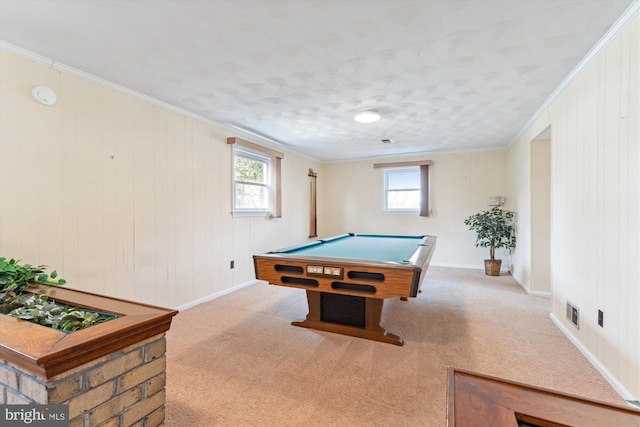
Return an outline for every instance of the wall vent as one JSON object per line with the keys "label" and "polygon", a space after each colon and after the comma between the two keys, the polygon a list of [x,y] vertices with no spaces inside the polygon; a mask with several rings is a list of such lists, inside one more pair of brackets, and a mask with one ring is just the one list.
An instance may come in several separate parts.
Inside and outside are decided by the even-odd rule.
{"label": "wall vent", "polygon": [[566,318],[575,326],[579,329],[579,309],[573,304],[567,300],[566,305]]}

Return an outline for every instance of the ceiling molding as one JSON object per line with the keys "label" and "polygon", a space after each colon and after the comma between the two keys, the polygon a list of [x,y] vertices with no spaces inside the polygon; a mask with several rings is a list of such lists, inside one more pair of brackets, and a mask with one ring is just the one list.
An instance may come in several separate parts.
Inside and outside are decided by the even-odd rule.
{"label": "ceiling molding", "polygon": [[632,3],[604,35],[552,93],[518,132],[508,145],[510,147],[529,129],[545,110],[546,110],[555,102],[558,97],[597,57],[640,13],[640,0],[637,0]]}
{"label": "ceiling molding", "polygon": [[[0,40],[0,50],[10,53],[22,58],[54,70],[115,91],[159,107],[173,112],[202,122],[216,127],[222,130],[239,132],[259,142],[278,147],[303,156],[310,157],[297,152],[286,144],[272,139],[249,130],[231,125],[226,125],[209,119],[173,105],[98,77],[61,63],[54,60],[14,45],[10,43]],[[309,158],[315,161],[320,160]]]}
{"label": "ceiling molding", "polygon": [[[230,80],[218,88],[220,95],[208,96],[215,92],[215,88],[209,88],[209,94],[187,86],[186,94],[192,94],[191,104],[212,105],[209,110],[218,113],[207,118],[204,113],[191,111],[205,111],[205,109],[186,110],[187,107],[179,107],[181,100],[179,96],[172,97],[171,93],[166,97],[157,95],[163,90],[161,85],[153,95],[166,100],[160,100],[136,91],[135,79],[129,81],[132,85],[122,82],[122,86],[111,81],[66,65],[51,59],[56,57],[56,49],[47,50],[44,46],[41,51],[51,56],[51,58],[35,53],[0,40],[0,50],[8,52],[55,71],[86,81],[144,102],[211,126],[220,131],[235,134],[246,139],[277,149],[285,150],[320,163],[330,163],[336,161],[354,161],[370,158],[404,157],[432,152],[445,153],[507,149],[538,123],[549,114],[549,108],[574,80],[582,73],[640,12],[640,0],[627,0],[619,1],[615,14],[618,18],[606,14],[607,7],[600,3],[598,7],[592,6],[597,3],[590,3],[588,8],[584,9],[584,15],[592,18],[589,20],[571,21],[568,11],[581,11],[573,0],[564,0],[566,8],[557,16],[548,14],[548,9],[531,6],[533,10],[539,10],[541,15],[546,17],[550,26],[549,38],[542,40],[537,36],[531,38],[520,44],[498,44],[499,49],[494,52],[507,62],[512,61],[511,75],[504,70],[489,66],[493,73],[487,73],[475,93],[473,87],[465,87],[471,84],[462,77],[448,83],[453,91],[458,93],[458,98],[454,97],[449,101],[447,95],[435,96],[432,103],[442,104],[444,113],[436,109],[432,111],[424,108],[415,110],[429,99],[429,93],[405,91],[384,93],[381,99],[387,96],[390,104],[406,101],[407,111],[399,116],[403,120],[414,115],[421,118],[423,124],[435,118],[439,120],[434,127],[417,127],[413,134],[406,131],[406,138],[398,144],[394,153],[372,145],[370,140],[375,140],[375,133],[392,129],[387,121],[376,126],[380,128],[354,128],[342,113],[362,100],[356,99],[340,103],[340,99],[331,103],[325,102],[315,109],[324,114],[324,122],[311,121],[306,115],[312,109],[306,108],[300,116],[304,120],[300,120],[297,113],[294,121],[291,115],[301,109],[295,110],[297,104],[287,110],[286,96],[291,96],[297,99],[301,95],[293,90],[297,87],[306,87],[313,79],[314,73],[298,73],[293,76],[294,83],[289,92],[274,89],[279,83],[279,79],[263,80],[242,76]],[[415,68],[401,61],[390,61],[393,54],[410,53],[417,49],[434,50],[433,44],[440,48],[456,46],[469,35],[469,30],[462,33],[441,34],[434,40],[435,34],[425,34],[427,45],[415,44],[407,51],[403,51],[403,45],[390,44],[384,55],[378,55],[379,51],[371,50],[372,62],[382,70],[374,74],[380,78],[379,82],[402,82],[406,79],[410,82],[420,73],[428,73],[430,69]],[[537,47],[535,58],[544,58],[544,46],[554,42],[559,36],[561,40],[570,40],[564,29],[567,24],[572,22],[576,25],[567,29],[573,38],[578,38],[582,34],[589,33],[590,44],[595,40],[600,40],[585,54],[585,47],[573,56],[559,54],[554,57],[560,64],[562,59],[575,65],[577,58],[583,57],[567,76],[558,75],[552,80],[545,78],[545,72],[540,72],[538,80],[533,79],[537,73],[536,63],[528,60],[519,61],[516,56],[526,56],[526,51],[522,50],[523,46]],[[492,114],[499,118],[500,112],[507,111],[502,104],[507,103],[503,95],[510,88],[520,90],[522,95],[533,96],[526,111],[521,106],[517,119],[507,120],[496,129],[483,127],[485,121],[478,122],[478,118],[488,105],[488,99],[496,99]],[[475,108],[472,102],[465,103],[467,110],[462,118],[469,116],[470,125],[454,132],[443,125],[452,115],[445,114],[448,108],[456,108],[455,104],[448,104],[468,95],[475,96]],[[457,70],[471,70],[475,62],[470,60],[475,56],[467,57],[462,51],[442,57],[443,71],[452,69]],[[296,60],[297,54],[304,51],[302,42],[295,45],[273,43],[262,46],[271,53],[268,58],[277,58],[284,55]],[[183,80],[189,81],[189,73],[179,68],[174,70],[174,75],[169,71],[158,78],[158,83],[162,83],[162,78],[166,79],[173,91],[179,93]],[[16,6],[14,13],[18,19],[12,20],[9,12],[3,19],[9,29],[14,23],[18,29],[21,19],[30,16],[44,19],[43,11],[33,11],[29,8]],[[259,99],[262,104],[246,106],[240,101],[232,106],[239,111],[251,111],[248,118],[240,114],[224,114],[225,106],[243,97],[233,96],[237,86],[238,94]],[[529,72],[527,74],[533,83],[547,82],[542,92],[521,84],[524,77],[519,74],[522,69]],[[503,32],[496,30],[494,27],[481,29],[485,37],[503,40],[510,40],[500,38]],[[334,71],[339,74],[344,72],[348,76],[352,68],[362,66],[361,62],[343,61],[344,68]],[[221,70],[225,72],[244,65],[244,56],[231,58],[226,66],[231,68]],[[443,19],[449,15],[454,22],[463,22],[466,18],[448,14],[451,10],[444,8],[439,19]],[[76,63],[70,58],[74,56],[65,56],[64,60],[97,74],[99,68],[84,68],[82,60]],[[343,90],[351,94],[353,82],[347,78],[344,84],[333,91]],[[73,19],[60,13],[61,22],[67,22],[78,31],[82,31],[82,25],[75,27]],[[460,135],[468,134],[467,140],[475,142],[475,147],[470,143],[465,144],[457,142],[447,146],[450,141],[460,141]],[[423,134],[433,132],[433,138],[437,138],[438,144],[429,145],[433,140],[422,138]],[[609,18],[599,25],[598,15],[593,14],[598,10]],[[197,63],[205,69],[221,65],[214,62]],[[501,85],[491,80],[501,75],[506,75],[505,84]],[[240,13],[242,8],[235,8],[230,1],[227,7],[230,13]],[[321,147],[318,142],[328,138],[334,133],[341,138],[333,138]],[[349,49],[340,52],[338,59],[349,59]],[[231,49],[234,45],[226,44],[221,41],[219,47],[222,51]],[[395,73],[383,74],[386,65],[391,71],[397,62],[398,66]],[[327,74],[323,72],[318,84],[322,90]],[[443,77],[435,75],[432,80],[436,83],[448,81]],[[131,18],[135,18],[137,12],[144,12],[144,7],[127,15]],[[506,25],[504,30],[507,34],[514,30],[514,25]],[[616,21],[602,37],[603,28],[607,28],[614,19]],[[105,6],[105,12],[116,13],[117,9],[113,9]],[[492,9],[480,8],[476,10],[487,14]],[[373,12],[371,16],[372,22],[380,18]],[[500,147],[492,147],[497,140],[501,141]],[[271,27],[264,27],[261,31],[266,32],[271,31]],[[555,88],[552,81],[563,81]],[[397,148],[403,146],[406,152],[398,152]],[[37,41],[30,45],[36,51]],[[6,31],[6,38],[10,37],[11,31]],[[172,9],[168,7],[163,11],[169,13]],[[430,9],[418,8],[414,11],[422,11]],[[494,1],[494,7],[498,7],[499,1]],[[400,14],[395,18],[400,19],[405,15]],[[82,46],[79,46],[78,53],[82,53]],[[356,36],[358,34],[350,34],[344,37]],[[513,81],[509,81],[509,76],[514,76]],[[113,47],[117,50],[118,44],[114,43]],[[309,127],[316,130],[318,132],[309,131]],[[329,7],[328,12],[336,13]],[[579,27],[583,32],[575,32]],[[34,30],[34,34],[38,36],[38,31]],[[189,41],[183,41],[189,47]],[[319,47],[311,43],[311,47]],[[55,46],[62,47],[58,42]],[[454,51],[447,48],[447,52]],[[271,75],[267,71],[264,75]],[[251,110],[242,110],[243,107]],[[477,54],[473,52],[466,55]],[[169,20],[171,15],[166,15]],[[85,17],[90,21],[90,16]],[[562,46],[557,49],[562,51]],[[185,17],[189,16],[185,11]],[[20,40],[19,36],[14,40]],[[197,46],[191,46],[197,50]],[[489,64],[498,63],[494,61]],[[390,6],[392,10],[397,10]],[[74,32],[70,29],[70,34]]]}
{"label": "ceiling molding", "polygon": [[118,92],[185,116],[214,125],[221,126],[203,117],[141,93],[119,85],[107,80],[103,79],[53,60],[1,40],[0,41],[0,50],[6,51],[22,58],[44,66],[51,69],[98,85]]}

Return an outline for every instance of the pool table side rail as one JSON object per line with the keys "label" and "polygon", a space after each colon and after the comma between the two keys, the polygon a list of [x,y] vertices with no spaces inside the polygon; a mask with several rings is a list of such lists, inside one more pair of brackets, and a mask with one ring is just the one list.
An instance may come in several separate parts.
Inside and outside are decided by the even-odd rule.
{"label": "pool table side rail", "polygon": [[415,297],[419,291],[429,266],[435,249],[437,238],[434,236],[425,236],[420,244],[420,248],[414,253],[410,260],[412,264],[421,266],[420,276],[416,284],[416,288],[411,291],[411,296]]}
{"label": "pool table side rail", "polygon": [[[376,298],[405,297],[416,296],[411,294],[411,289],[417,289],[421,271],[409,265],[391,265],[382,267],[380,263],[353,263],[342,260],[333,263],[330,258],[324,258],[321,263],[324,267],[334,267],[343,268],[343,276],[335,278],[331,277],[311,276],[306,273],[307,265],[313,265],[320,264],[317,258],[311,260],[299,258],[294,258],[268,255],[254,255],[254,260],[257,279],[266,281],[273,285],[292,287],[315,291]],[[384,274],[384,282],[348,278],[349,272],[380,274]],[[289,271],[280,271],[276,269],[284,266],[302,269],[300,273]],[[345,289],[350,285],[352,289]]]}
{"label": "pool table side rail", "polygon": [[[254,256],[255,275],[258,280],[264,280],[274,285],[286,286],[322,292],[384,299],[394,297],[416,297],[435,248],[436,236],[425,236],[409,262],[403,263],[387,261],[365,260],[297,255],[279,252],[270,252]],[[340,277],[330,277],[307,274],[307,265],[316,265],[341,268],[343,273]],[[376,280],[361,277],[381,275],[384,280]],[[349,278],[349,273],[353,273],[354,278]]]}
{"label": "pool table side rail", "polygon": [[384,234],[385,235],[376,234],[354,233],[346,233],[340,235],[316,240],[302,244],[283,248],[267,252],[269,254],[291,254],[299,251],[303,249],[312,248],[312,247],[334,242],[340,240],[351,237],[376,237],[381,236],[393,238],[413,238],[411,239],[421,238],[421,241],[416,245],[421,246],[427,246],[431,240],[435,241],[436,236],[424,235],[414,235],[416,236],[406,235]]}

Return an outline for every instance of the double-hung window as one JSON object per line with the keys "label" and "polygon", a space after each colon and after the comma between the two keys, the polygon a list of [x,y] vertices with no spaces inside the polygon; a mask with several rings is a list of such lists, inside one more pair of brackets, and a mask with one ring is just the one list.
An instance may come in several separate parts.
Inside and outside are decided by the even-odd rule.
{"label": "double-hung window", "polygon": [[429,177],[430,167],[433,162],[429,160],[424,161],[408,162],[386,163],[374,164],[374,168],[380,168],[383,172],[383,211],[391,213],[410,212],[419,213],[420,216],[431,216],[430,197],[430,186]]}
{"label": "double-hung window", "polygon": [[262,215],[274,217],[281,217],[280,167],[283,154],[265,147],[235,137],[227,139],[227,143],[232,145],[232,183],[233,205],[232,209],[234,216],[253,215]]}
{"label": "double-hung window", "polygon": [[389,168],[383,168],[384,176],[384,211],[407,212],[418,212],[420,208],[420,171],[418,166],[411,167]]}
{"label": "double-hung window", "polygon": [[234,187],[234,212],[246,211],[253,212],[270,212],[270,158],[259,153],[239,147],[234,146],[233,151],[234,163],[233,161]]}

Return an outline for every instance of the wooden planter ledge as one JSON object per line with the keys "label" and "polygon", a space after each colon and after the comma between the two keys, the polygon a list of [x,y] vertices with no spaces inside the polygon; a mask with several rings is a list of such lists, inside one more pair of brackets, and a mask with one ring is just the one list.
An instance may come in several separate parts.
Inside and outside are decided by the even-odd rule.
{"label": "wooden planter ledge", "polygon": [[177,311],[99,295],[77,290],[44,285],[39,285],[28,290],[28,292],[47,295],[56,302],[90,310],[117,315],[116,319],[81,330],[69,333],[5,315],[0,315],[0,358],[12,363],[48,380],[59,374],[80,366],[86,363],[167,331]]}

